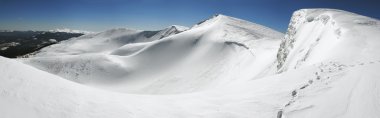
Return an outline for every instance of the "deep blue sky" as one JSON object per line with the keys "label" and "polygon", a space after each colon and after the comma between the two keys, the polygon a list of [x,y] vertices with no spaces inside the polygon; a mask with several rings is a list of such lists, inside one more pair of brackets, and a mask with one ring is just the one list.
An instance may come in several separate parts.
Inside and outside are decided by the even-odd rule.
{"label": "deep blue sky", "polygon": [[331,8],[340,9],[380,19],[380,3],[375,0],[282,0],[0,0],[0,29],[25,30],[47,30],[59,28],[67,28],[94,31],[100,31],[117,27],[125,27],[137,29],[152,30],[161,29],[173,24],[187,26],[191,26],[200,21],[208,18],[215,14],[221,13],[226,15],[243,19],[267,26],[285,33],[291,15],[293,11],[303,8]]}

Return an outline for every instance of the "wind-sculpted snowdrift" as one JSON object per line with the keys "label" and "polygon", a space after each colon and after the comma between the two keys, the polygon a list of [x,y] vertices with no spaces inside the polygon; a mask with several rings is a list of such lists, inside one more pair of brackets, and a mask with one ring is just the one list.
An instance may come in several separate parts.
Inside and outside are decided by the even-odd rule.
{"label": "wind-sculpted snowdrift", "polygon": [[378,54],[380,29],[378,20],[339,10],[325,9],[304,9],[295,12],[284,39],[281,41],[282,34],[260,25],[222,15],[217,15],[186,30],[177,26],[169,27],[169,30],[153,31],[141,31],[122,29],[116,29],[96,34],[87,35],[64,42],[45,48],[34,56],[16,61],[0,57],[0,71],[1,75],[0,92],[0,117],[50,117],[93,118],[97,117],[156,118],[283,118],[334,118],[338,117],[351,118],[371,118],[380,116],[380,93],[379,80],[380,58]]}

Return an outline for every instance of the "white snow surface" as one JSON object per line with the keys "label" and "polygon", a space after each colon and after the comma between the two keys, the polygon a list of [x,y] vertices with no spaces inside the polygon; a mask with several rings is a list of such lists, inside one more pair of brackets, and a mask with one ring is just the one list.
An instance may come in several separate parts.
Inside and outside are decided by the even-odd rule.
{"label": "white snow surface", "polygon": [[[224,85],[236,80],[246,80],[256,76],[262,76],[268,73],[273,73],[276,71],[273,66],[282,34],[269,29],[263,30],[265,27],[245,21],[222,15],[220,15],[211,19],[201,26],[192,28],[182,32],[177,30],[177,26],[171,26],[163,30],[157,31],[142,31],[123,29],[115,29],[93,35],[87,35],[54,45],[44,49],[33,57],[24,60],[24,62],[45,71],[82,84],[119,92],[127,93],[150,94],[169,94],[188,93],[200,91]],[[272,36],[267,34],[277,34]]]}
{"label": "white snow surface", "polygon": [[118,118],[122,117],[131,118],[359,118],[371,118],[380,117],[380,72],[379,41],[380,29],[378,20],[340,10],[328,9],[303,9],[295,12],[291,20],[288,31],[282,40],[283,34],[254,23],[222,15],[217,15],[188,29],[171,26],[161,31],[145,31],[125,29],[115,29],[95,34],[86,35],[56,44],[43,49],[35,55],[29,58],[14,60],[0,57],[0,117],[5,118],[23,117],[36,118]]}
{"label": "white snow surface", "polygon": [[148,42],[160,39],[171,35],[176,34],[185,30],[185,27],[181,26],[176,26],[174,25],[159,31],[145,31],[130,29],[123,28],[113,29],[98,33],[90,34],[85,35],[60,42],[59,44],[50,46],[41,50],[36,56],[38,57],[45,56],[52,56],[73,55],[78,55],[92,53],[102,54],[106,54],[110,53],[118,48],[128,44],[138,43],[143,42]]}
{"label": "white snow surface", "polygon": [[[281,56],[279,70],[284,71],[290,69],[295,69],[302,66],[308,66],[320,62],[330,60],[348,63],[358,61],[364,61],[378,59],[380,58],[378,51],[380,45],[378,36],[380,23],[378,20],[344,11],[331,9],[303,9],[295,12],[289,25],[288,31],[281,45],[278,55]],[[286,55],[286,57],[282,56]]]}

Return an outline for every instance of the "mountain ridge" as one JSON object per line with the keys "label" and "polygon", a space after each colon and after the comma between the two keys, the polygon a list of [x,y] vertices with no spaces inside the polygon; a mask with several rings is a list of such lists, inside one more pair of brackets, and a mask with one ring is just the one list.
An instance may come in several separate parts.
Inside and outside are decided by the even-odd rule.
{"label": "mountain ridge", "polygon": [[[295,12],[290,22],[288,33],[282,38],[283,34],[257,24],[218,15],[185,31],[162,38],[147,41],[144,37],[158,32],[145,32],[143,39],[135,39],[129,43],[125,43],[115,46],[111,43],[104,45],[92,45],[96,41],[105,42],[133,40],[129,37],[145,31],[124,31],[115,30],[106,35],[86,35],[81,37],[90,42],[80,43],[78,47],[95,46],[108,46],[107,50],[89,50],[90,52],[78,52],[69,48],[63,48],[56,50],[54,46],[47,48],[40,54],[33,57],[16,60],[12,60],[0,57],[0,72],[0,79],[0,103],[5,104],[0,106],[0,116],[11,117],[44,117],[101,118],[105,117],[114,118],[122,117],[133,118],[144,118],[148,117],[163,118],[173,117],[196,118],[222,118],[226,117],[241,118],[257,117],[262,118],[330,118],[341,117],[350,118],[365,117],[371,118],[380,116],[379,97],[380,86],[379,76],[380,63],[379,52],[380,42],[377,37],[380,33],[378,20],[345,12],[326,9],[303,9]],[[59,44],[63,47],[79,43],[75,41],[84,39],[73,39]],[[24,115],[13,111],[17,109],[23,109]]]}
{"label": "mountain ridge", "polygon": [[[372,27],[378,27],[378,20],[374,19],[340,10],[332,9],[302,9],[295,12],[294,13],[291,19],[288,30],[281,44],[278,55],[278,70],[283,71],[288,70],[285,68],[297,68],[297,66],[301,64],[302,61],[307,61],[308,56],[313,52],[312,48],[318,46],[320,42],[327,42],[324,40],[329,40],[329,44],[322,44],[327,46],[323,47],[331,49],[334,48],[332,43],[335,43],[335,45],[339,45],[342,43],[352,42],[356,38],[345,37],[345,35],[351,35],[345,32],[350,32],[358,34],[357,31],[368,29],[369,28],[374,30],[371,31],[377,31],[379,30]],[[303,58],[299,57],[298,62],[291,62],[293,67],[282,67],[288,65],[289,63],[285,62],[288,55],[295,55],[296,50],[303,51],[297,53],[303,53]],[[308,29],[304,28],[306,30],[314,30],[315,33],[310,33],[311,36],[304,35],[299,37],[297,33],[304,31],[301,29],[306,26],[310,27],[314,27],[314,29]],[[377,44],[374,39],[376,38],[370,34],[366,34],[369,36],[362,41],[370,41],[375,43],[373,44]],[[298,45],[307,46],[306,49],[296,49]],[[324,54],[329,54],[328,49],[316,49],[325,51]],[[329,37],[321,37],[324,35],[332,35]],[[306,42],[306,44],[298,44],[296,43]],[[340,52],[341,55],[346,53]],[[342,49],[334,49],[337,50],[344,50]],[[355,52],[354,49],[350,51]],[[373,58],[379,58],[378,56]],[[291,50],[294,50],[292,53]],[[328,31],[321,31],[326,30]]]}
{"label": "mountain ridge", "polygon": [[[185,30],[179,32],[177,28],[172,26],[162,30],[156,31],[120,30],[116,29],[105,31],[107,35],[103,35],[104,33],[85,35],[86,39],[75,39],[45,48],[39,53],[32,58],[24,59],[24,62],[51,73],[59,75],[66,79],[85,84],[96,86],[100,85],[115,91],[141,93],[165,93],[169,94],[184,93],[196,91],[207,88],[211,84],[215,84],[229,79],[230,77],[221,77],[222,79],[216,78],[223,75],[213,75],[215,80],[192,80],[197,76],[204,78],[202,73],[206,73],[210,71],[224,71],[216,68],[228,68],[218,64],[222,61],[227,61],[226,67],[236,63],[231,57],[240,57],[243,62],[251,65],[247,67],[237,66],[238,70],[245,68],[251,68],[257,66],[253,75],[260,74],[262,70],[271,64],[261,59],[250,62],[246,59],[254,59],[262,56],[274,61],[274,58],[268,58],[275,54],[281,33],[267,29],[263,26],[234,18],[218,15],[216,24],[205,25]],[[182,81],[175,82],[160,89],[152,89],[164,83],[158,81],[154,76],[160,76],[164,80],[173,80],[181,76]],[[118,81],[129,85],[123,88],[121,83],[120,87],[113,87],[102,83],[108,79],[111,81]],[[205,81],[204,85],[180,85],[189,82],[197,83],[197,81]],[[142,33],[149,33],[149,40],[142,39],[137,36]],[[132,84],[131,80],[136,81],[149,81],[141,84]],[[183,89],[165,91],[175,86],[181,87]],[[91,48],[98,44],[91,44],[97,41],[100,41],[95,51]],[[188,72],[175,72],[178,70],[188,70]],[[168,31],[170,35],[162,38]],[[78,44],[74,50],[69,48]],[[84,47],[90,47],[83,52]],[[127,87],[133,85],[139,85],[136,87]],[[131,39],[131,42],[123,43]],[[105,50],[99,50],[100,46]],[[199,86],[196,90],[193,86]],[[189,68],[186,67],[192,65],[194,66]],[[183,75],[190,75],[187,77]],[[273,36],[267,36],[274,34]]]}

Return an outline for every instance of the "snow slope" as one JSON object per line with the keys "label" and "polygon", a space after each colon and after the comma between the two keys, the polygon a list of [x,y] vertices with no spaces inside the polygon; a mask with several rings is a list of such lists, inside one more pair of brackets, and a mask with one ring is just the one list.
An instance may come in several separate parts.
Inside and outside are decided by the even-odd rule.
{"label": "snow slope", "polygon": [[[376,49],[380,44],[377,38],[380,32],[378,20],[343,11],[330,9],[302,9],[293,14],[287,34],[281,43],[278,39],[281,34],[259,25],[227,16],[217,15],[194,26],[186,31],[156,40],[127,43],[120,46],[109,46],[107,50],[90,50],[84,53],[71,53],[78,51],[71,48],[60,48],[64,53],[60,53],[52,46],[34,57],[16,61],[0,57],[0,115],[6,118],[20,117],[43,118],[47,117],[94,118],[117,118],[121,117],[132,118],[237,118],[366,118],[380,117],[380,93],[379,80],[380,58]],[[95,36],[87,40],[97,40],[102,39]],[[63,46],[73,44],[65,42],[59,45]],[[76,43],[76,38],[71,40]]]}
{"label": "snow slope", "polygon": [[303,9],[295,12],[290,22],[287,34],[281,44],[278,55],[279,59],[278,69],[282,71],[290,69],[294,69],[301,66],[305,66],[327,60],[332,60],[342,62],[347,62],[364,61],[374,59],[379,59],[380,57],[378,49],[380,45],[378,38],[379,28],[379,22],[378,20],[340,10],[326,9]]}
{"label": "snow slope", "polygon": [[[275,57],[282,34],[260,25],[234,18],[222,15],[218,15],[190,29],[180,33],[163,38],[160,38],[161,34],[167,34],[173,30],[162,30],[159,37],[154,40],[144,42],[146,38],[131,38],[125,37],[130,35],[125,35],[121,38],[117,34],[122,34],[126,31],[115,30],[107,36],[108,40],[113,41],[118,40],[117,46],[102,42],[102,46],[95,46],[90,44],[96,41],[104,41],[98,36],[93,36],[82,43],[77,42],[84,41],[83,38],[75,39],[46,48],[39,54],[32,58],[28,58],[24,62],[51,73],[76,82],[109,90],[128,93],[155,94],[167,94],[186,93],[204,90],[219,86],[223,86],[231,81],[252,79],[250,78],[276,72],[274,67]],[[74,45],[81,45],[76,49],[88,49],[88,53],[79,53],[71,48],[63,48],[63,54],[56,51],[57,47],[71,47]],[[130,43],[119,43],[131,41],[135,41]],[[108,50],[98,50],[102,47]]]}
{"label": "snow slope", "polygon": [[[278,75],[244,81],[233,81],[229,84],[221,88],[188,94],[166,95],[141,95],[121,93],[117,93],[94,88],[72,82],[59,77],[34,68],[10,59],[0,58],[0,62],[5,64],[0,65],[0,72],[4,73],[1,78],[0,88],[1,92],[0,97],[0,113],[3,118],[24,117],[36,118],[47,117],[95,118],[107,117],[111,118],[124,117],[155,117],[159,118],[176,117],[183,117],[196,118],[209,117],[213,118],[228,117],[245,118],[256,117],[260,118],[287,117],[325,117],[329,118],[340,117],[375,117],[379,115],[378,98],[379,93],[378,80],[379,74],[377,71],[380,67],[380,61],[349,65],[340,70],[338,66],[334,63],[312,66],[296,70],[288,71]],[[22,110],[22,115],[18,112]]]}
{"label": "snow slope", "polygon": [[334,118],[338,117],[349,118],[368,118],[379,117],[380,113],[379,91],[378,87],[379,81],[378,82],[379,74],[375,73],[380,69],[378,63],[380,60],[380,53],[379,49],[380,45],[379,35],[380,31],[379,21],[371,18],[344,11],[331,9],[303,9],[295,12],[292,17],[285,39],[282,42],[278,54],[278,64],[277,66],[279,73],[291,70],[297,71],[301,68],[318,65],[319,71],[315,72],[315,78],[311,79],[308,85],[305,85],[306,89],[300,90],[301,94],[295,95],[293,99],[284,109],[284,113],[286,117],[297,118]]}
{"label": "snow slope", "polygon": [[160,39],[186,30],[186,27],[180,26],[174,26],[174,25],[159,31],[145,31],[129,29],[123,28],[113,29],[98,33],[84,35],[80,37],[75,38],[59,43],[60,44],[50,46],[41,50],[36,56],[46,56],[69,55],[76,55],[90,53],[108,53],[113,50],[127,44],[132,43],[147,42]]}

